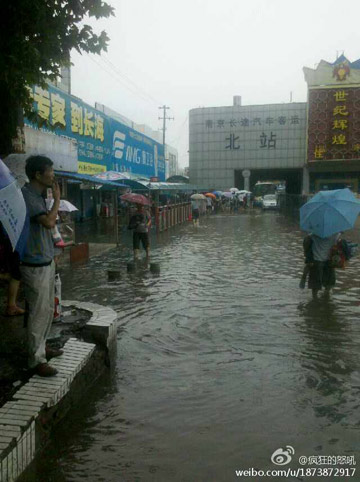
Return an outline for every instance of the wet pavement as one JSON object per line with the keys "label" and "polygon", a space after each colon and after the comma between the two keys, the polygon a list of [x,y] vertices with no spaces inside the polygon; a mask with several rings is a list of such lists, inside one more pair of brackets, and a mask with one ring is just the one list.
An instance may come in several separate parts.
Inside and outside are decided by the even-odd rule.
{"label": "wet pavement", "polygon": [[[54,482],[215,481],[236,481],[235,470],[254,467],[263,470],[280,468],[269,460],[275,449],[289,445],[294,448],[293,467],[297,467],[299,455],[357,455],[359,447],[360,343],[360,313],[359,258],[353,259],[346,270],[337,272],[339,280],[330,300],[321,296],[317,303],[311,300],[310,290],[299,290],[299,281],[303,266],[301,233],[296,223],[278,213],[251,212],[246,214],[213,216],[202,221],[199,229],[188,224],[163,234],[153,242],[152,260],[161,264],[160,276],[153,276],[143,261],[135,274],[126,274],[126,263],[131,259],[130,236],[126,238],[126,246],[109,252],[83,265],[64,272],[62,277],[63,297],[109,305],[118,312],[122,326],[118,333],[118,356],[114,373],[100,381],[79,407],[56,432],[54,440],[27,478],[27,482],[39,481]],[[107,282],[107,270],[121,270],[121,279],[113,283]],[[346,478],[316,477],[316,480],[360,480],[360,477]],[[312,480],[307,478],[267,478],[262,480]],[[346,238],[357,241],[358,231],[352,231]]]}

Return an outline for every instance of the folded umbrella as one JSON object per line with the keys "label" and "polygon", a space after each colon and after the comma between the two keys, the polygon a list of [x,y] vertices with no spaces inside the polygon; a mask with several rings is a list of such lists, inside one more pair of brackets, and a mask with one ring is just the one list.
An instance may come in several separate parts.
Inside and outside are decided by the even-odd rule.
{"label": "folded umbrella", "polygon": [[353,228],[357,217],[360,212],[360,202],[348,188],[330,191],[320,191],[310,200],[300,208],[300,227],[305,231],[311,232],[322,238],[328,237],[336,233],[348,230]]}

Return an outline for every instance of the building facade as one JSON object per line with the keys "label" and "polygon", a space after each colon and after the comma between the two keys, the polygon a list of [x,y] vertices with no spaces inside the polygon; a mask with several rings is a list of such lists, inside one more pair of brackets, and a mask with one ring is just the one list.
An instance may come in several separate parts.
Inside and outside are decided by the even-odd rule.
{"label": "building facade", "polygon": [[189,164],[190,182],[203,187],[224,190],[234,187],[243,188],[244,184],[243,171],[250,171],[251,185],[260,179],[264,180],[274,175],[279,177],[286,175],[290,182],[295,185],[294,190],[301,184],[306,148],[306,103],[277,104],[271,105],[244,106],[238,105],[238,100],[235,96],[233,106],[227,107],[199,108],[191,110],[189,116],[190,135],[189,144]]}
{"label": "building facade", "polygon": [[309,190],[312,192],[325,189],[332,189],[350,187],[354,192],[359,193],[360,181],[360,60],[351,63],[342,55],[337,61],[331,64],[322,60],[318,65],[316,69],[304,68],[305,79],[308,85],[308,136],[306,166]]}
{"label": "building facade", "polygon": [[333,63],[321,61],[316,70],[304,68],[305,78],[308,84],[308,102],[246,106],[242,106],[240,97],[236,95],[232,106],[191,109],[189,116],[189,164],[190,182],[206,189],[227,190],[231,187],[244,188],[245,176],[250,176],[250,189],[258,180],[285,180],[288,193],[297,194],[312,192],[317,190],[350,186],[359,193],[360,167],[360,61],[350,63],[343,55]]}

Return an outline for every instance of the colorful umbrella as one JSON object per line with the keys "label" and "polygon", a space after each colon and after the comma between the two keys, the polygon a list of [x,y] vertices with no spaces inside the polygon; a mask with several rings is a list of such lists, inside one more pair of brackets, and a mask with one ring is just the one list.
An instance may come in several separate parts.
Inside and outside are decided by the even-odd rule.
{"label": "colorful umbrella", "polygon": [[22,255],[27,239],[29,224],[26,206],[21,190],[11,173],[5,164],[0,159],[0,220],[10,240],[13,250],[18,251],[20,255]]}
{"label": "colorful umbrella", "polygon": [[213,198],[211,199],[216,199],[216,195],[212,193],[205,193],[205,196],[208,197]]}
{"label": "colorful umbrella", "polygon": [[353,228],[357,217],[360,211],[360,202],[348,188],[329,191],[320,191],[310,200],[300,208],[300,226],[304,231],[308,231],[322,238],[330,237],[333,234]]}
{"label": "colorful umbrella", "polygon": [[197,193],[194,194],[189,197],[193,200],[206,200],[206,198],[203,194]]}
{"label": "colorful umbrella", "polygon": [[143,195],[139,194],[131,193],[126,193],[119,197],[124,201],[126,201],[132,203],[144,205],[149,205],[151,204],[150,200]]}
{"label": "colorful umbrella", "polygon": [[214,193],[217,197],[221,197],[222,193],[222,191],[213,191],[213,195]]}

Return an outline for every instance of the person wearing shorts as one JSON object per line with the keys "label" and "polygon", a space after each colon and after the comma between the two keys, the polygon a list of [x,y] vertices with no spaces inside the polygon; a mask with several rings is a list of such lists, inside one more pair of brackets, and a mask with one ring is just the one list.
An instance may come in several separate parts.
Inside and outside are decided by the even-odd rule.
{"label": "person wearing shorts", "polygon": [[146,256],[149,257],[150,252],[149,229],[151,225],[151,219],[145,211],[143,205],[137,203],[137,210],[134,215],[130,219],[128,229],[133,230],[133,241],[134,259],[137,260],[139,256],[140,250],[140,242],[146,252]]}

